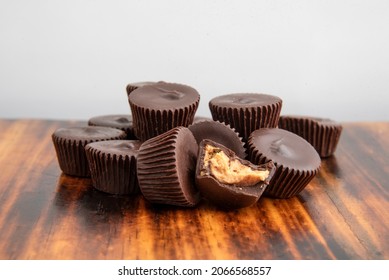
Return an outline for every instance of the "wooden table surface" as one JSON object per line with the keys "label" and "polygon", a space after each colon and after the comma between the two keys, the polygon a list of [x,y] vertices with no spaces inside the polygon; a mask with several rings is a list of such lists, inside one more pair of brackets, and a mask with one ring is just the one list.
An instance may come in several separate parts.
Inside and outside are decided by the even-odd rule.
{"label": "wooden table surface", "polygon": [[150,204],[140,195],[131,197],[107,195],[94,189],[90,180],[63,175],[59,168],[50,135],[56,128],[87,124],[83,122],[35,120],[0,120],[0,259],[252,259],[389,259],[389,122],[373,123],[343,123],[344,129],[336,152],[333,157],[323,160],[320,172],[299,196],[287,200],[263,198],[254,206],[236,211],[224,212],[204,203],[193,209],[185,209],[174,207],[158,207]]}

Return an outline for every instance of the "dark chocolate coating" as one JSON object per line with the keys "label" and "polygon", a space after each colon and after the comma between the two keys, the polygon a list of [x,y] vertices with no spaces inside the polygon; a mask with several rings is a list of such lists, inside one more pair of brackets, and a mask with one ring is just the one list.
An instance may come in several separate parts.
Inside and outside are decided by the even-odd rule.
{"label": "dark chocolate coating", "polygon": [[221,144],[234,151],[237,155],[239,157],[244,159],[246,156],[246,149],[244,148],[244,144],[238,133],[228,125],[217,121],[209,120],[204,120],[193,124],[188,127],[193,134],[198,144],[205,139],[209,139]]}
{"label": "dark chocolate coating", "polygon": [[130,156],[137,156],[139,151],[139,149],[142,143],[138,140],[106,140],[108,141],[104,141],[94,142],[87,145],[88,146],[103,153],[112,155],[113,156],[123,157]]}
{"label": "dark chocolate coating", "polygon": [[253,93],[235,93],[233,94],[221,95],[210,100],[209,106],[213,119],[228,124],[236,130],[243,139],[245,143],[249,136],[254,130],[265,127],[275,127],[277,126],[282,105],[282,101],[279,97],[267,94]]}
{"label": "dark chocolate coating", "polygon": [[184,127],[177,127],[146,141],[141,146],[138,156],[137,169],[139,185],[142,193],[146,199],[152,203],[182,206],[187,207],[195,206],[199,201],[199,194],[194,184],[194,175],[198,150],[198,145],[194,137],[188,128]]}
{"label": "dark chocolate coating", "polygon": [[101,191],[112,194],[134,194],[139,192],[139,189],[136,170],[136,162],[141,142],[137,140],[108,140],[87,144],[85,148],[91,174],[92,183],[95,188]]}
{"label": "dark chocolate coating", "polygon": [[211,120],[213,119],[208,117],[202,116],[195,116],[193,122],[194,123],[201,122],[205,120]]}
{"label": "dark chocolate coating", "polygon": [[342,125],[330,119],[307,116],[288,115],[280,116],[278,127],[290,131],[302,137],[310,143],[314,147],[321,157],[328,157],[332,155],[335,151],[341,135],[342,129]]}
{"label": "dark chocolate coating", "polygon": [[265,194],[266,195],[278,198],[288,198],[300,193],[319,171],[321,162],[320,157],[314,148],[303,138],[291,132],[277,128],[263,128],[255,131],[250,135],[248,143],[249,158],[251,162],[258,164],[265,163],[269,161],[273,161],[277,168],[276,172],[269,184]]}
{"label": "dark chocolate coating", "polygon": [[198,102],[200,97],[198,92],[193,88],[189,86],[175,83],[158,82],[153,84],[140,87],[133,91],[129,96],[129,102],[134,105],[149,109],[150,110],[176,110],[182,108],[186,108],[187,106]]}
{"label": "dark chocolate coating", "polygon": [[277,164],[288,168],[302,170],[315,170],[320,166],[321,160],[314,148],[304,139],[295,134],[285,130],[276,128],[264,128],[254,131],[250,137],[249,144],[253,149],[255,148],[263,154],[267,158],[273,161]]}
{"label": "dark chocolate coating", "polygon": [[61,128],[57,129],[52,135],[58,138],[69,140],[78,140],[82,141],[93,142],[101,140],[107,140],[117,138],[121,138],[126,135],[124,132],[118,129],[107,127],[93,126],[93,127],[90,126],[86,127],[81,127]]}
{"label": "dark chocolate coating", "polygon": [[163,133],[175,127],[182,126],[186,127],[191,124],[199,104],[200,96],[198,92],[193,88],[185,85],[171,83],[159,82],[154,84],[141,87],[133,91],[128,98],[132,113],[133,119],[134,131],[135,135],[139,140],[144,141]]}
{"label": "dark chocolate coating", "polygon": [[74,176],[85,177],[90,177],[90,171],[85,152],[85,146],[89,143],[100,141],[119,139],[125,139],[126,135],[124,131],[114,128],[94,126],[87,127],[83,127],[61,128],[57,129],[52,135],[52,139],[56,152],[59,165],[61,169],[65,174]]}
{"label": "dark chocolate coating", "polygon": [[[248,161],[237,157],[233,151],[222,145],[208,139],[206,139],[200,142],[199,153],[196,168],[196,177],[195,179],[196,185],[203,197],[213,204],[221,208],[228,209],[236,209],[250,206],[257,202],[265,190],[275,171],[275,167],[272,162],[268,162],[265,164],[259,165],[255,165]],[[260,182],[253,186],[247,186],[236,184],[227,184],[219,182],[216,178],[207,172],[205,174],[201,174],[203,169],[205,153],[205,146],[208,144],[221,149],[230,159],[237,159],[243,164],[255,170],[269,170],[269,176],[264,182]]]}
{"label": "dark chocolate coating", "polygon": [[128,84],[126,87],[127,96],[129,96],[134,90],[147,85],[152,85],[156,83],[157,82],[145,81],[143,82],[137,82]]}
{"label": "dark chocolate coating", "polygon": [[215,97],[210,102],[221,107],[238,108],[236,109],[245,108],[249,108],[265,106],[275,104],[283,101],[277,96],[259,93],[234,93],[232,94],[228,94]]}
{"label": "dark chocolate coating", "polygon": [[88,120],[88,125],[91,126],[97,126],[110,127],[120,129],[126,132],[127,136],[127,139],[132,140],[136,140],[136,138],[133,131],[133,124],[132,117],[131,115],[121,114],[115,114],[113,115],[105,115],[97,116],[93,117]]}

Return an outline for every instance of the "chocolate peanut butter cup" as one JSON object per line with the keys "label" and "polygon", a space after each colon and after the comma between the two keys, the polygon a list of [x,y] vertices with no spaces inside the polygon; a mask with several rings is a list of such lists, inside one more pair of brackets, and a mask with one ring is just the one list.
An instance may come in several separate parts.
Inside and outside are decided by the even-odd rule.
{"label": "chocolate peanut butter cup", "polygon": [[168,131],[175,127],[182,126],[186,127],[193,122],[194,116],[198,107],[200,96],[198,92],[193,88],[186,85],[171,83],[159,82],[152,85],[143,86],[133,91],[128,98],[132,113],[133,119],[134,131],[135,135],[139,140],[144,141],[151,138]]}
{"label": "chocolate peanut butter cup", "polygon": [[237,157],[233,151],[222,145],[208,139],[204,139],[200,144],[196,170],[196,175],[195,182],[202,196],[212,203],[222,208],[229,209],[236,209],[250,206],[257,202],[265,190],[276,168],[271,161],[261,165],[255,165],[248,161]]}
{"label": "chocolate peanut butter cup", "polygon": [[150,203],[173,205],[188,207],[195,206],[199,201],[200,196],[194,184],[194,176],[198,149],[198,145],[194,137],[188,128],[184,127],[176,127],[164,133],[145,141],[141,146],[138,154],[137,167],[138,180],[141,192]]}
{"label": "chocolate peanut butter cup", "polygon": [[127,136],[127,139],[132,140],[137,140],[134,135],[133,128],[132,116],[131,115],[121,114],[115,114],[111,115],[105,115],[97,116],[93,117],[88,120],[88,125],[91,126],[97,126],[110,127],[120,129],[126,132]]}
{"label": "chocolate peanut butter cup", "polygon": [[198,144],[205,139],[209,139],[223,145],[232,150],[237,154],[237,156],[243,159],[246,157],[246,150],[242,141],[242,139],[236,131],[228,125],[225,124],[218,121],[208,120],[205,120],[194,123],[188,127],[193,134]]}
{"label": "chocolate peanut butter cup", "polygon": [[92,183],[95,188],[101,191],[112,194],[134,194],[139,192],[139,186],[138,186],[136,165],[138,153],[141,143],[139,140],[109,140],[107,141],[103,141],[91,143],[86,145],[85,148],[87,158],[90,169]]}
{"label": "chocolate peanut butter cup", "polygon": [[277,198],[288,198],[296,195],[301,192],[319,171],[321,163],[320,157],[314,148],[303,138],[289,131],[277,128],[263,128],[255,131],[250,135],[248,143],[249,160],[255,164],[262,164],[272,160],[276,167],[276,171],[269,184],[265,192],[265,195]]}
{"label": "chocolate peanut butter cup", "polygon": [[90,177],[90,171],[85,152],[85,146],[90,143],[100,141],[120,139],[125,139],[126,135],[124,131],[114,128],[94,126],[90,126],[86,127],[58,128],[52,135],[52,140],[55,148],[58,161],[60,167],[63,172],[68,175],[83,177]]}
{"label": "chocolate peanut butter cup", "polygon": [[272,128],[277,126],[282,106],[282,100],[276,96],[266,94],[254,93],[236,93],[232,94],[222,95],[210,100],[209,106],[213,119],[229,124],[232,127],[238,132],[245,142],[246,142],[250,134],[255,130],[261,128]]}
{"label": "chocolate peanut butter cup", "polygon": [[310,143],[316,150],[322,158],[331,156],[335,151],[341,135],[342,129],[342,125],[330,119],[307,116],[288,115],[280,116],[278,127],[290,131],[302,137]]}

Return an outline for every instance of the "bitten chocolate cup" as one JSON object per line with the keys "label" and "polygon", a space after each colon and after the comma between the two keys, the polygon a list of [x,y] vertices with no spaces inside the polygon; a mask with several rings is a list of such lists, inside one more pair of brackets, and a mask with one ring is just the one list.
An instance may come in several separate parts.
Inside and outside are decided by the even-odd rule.
{"label": "bitten chocolate cup", "polygon": [[198,145],[194,137],[188,128],[184,127],[176,127],[164,133],[145,141],[141,146],[138,154],[137,167],[138,180],[140,189],[146,200],[152,203],[172,205],[187,207],[195,206],[199,201],[200,196],[194,184],[194,175],[197,157]]}
{"label": "bitten chocolate cup", "polygon": [[248,143],[249,147],[248,149],[250,161],[256,164],[262,164],[272,160],[276,167],[276,171],[270,182],[268,187],[265,192],[265,195],[277,198],[289,198],[295,196],[303,190],[319,171],[321,163],[320,157],[314,148],[303,138],[291,132],[277,128],[263,128],[255,131],[250,135]]}
{"label": "bitten chocolate cup", "polygon": [[261,128],[272,128],[277,126],[282,106],[282,101],[279,97],[267,94],[253,93],[235,93],[233,94],[222,95],[212,99],[209,103],[209,106],[213,119],[228,124],[236,130],[243,139],[245,143],[248,139],[249,135],[255,130]]}
{"label": "bitten chocolate cup", "polygon": [[236,209],[251,206],[257,202],[265,190],[276,168],[271,161],[261,165],[255,165],[248,161],[237,157],[233,151],[222,145],[211,140],[205,139],[200,143],[199,152],[196,169],[196,175],[195,182],[202,196],[212,203],[222,208],[229,209]]}
{"label": "bitten chocolate cup", "polygon": [[114,128],[94,126],[90,126],[86,127],[58,128],[52,135],[52,139],[56,152],[59,165],[64,174],[73,176],[86,177],[90,177],[90,171],[85,152],[85,146],[90,143],[100,141],[125,139],[126,135],[124,131]]}
{"label": "bitten chocolate cup", "polygon": [[200,97],[199,93],[193,88],[186,85],[171,83],[159,82],[152,85],[143,86],[133,91],[128,98],[132,113],[133,119],[134,131],[135,135],[139,140],[144,141],[168,131],[175,127],[182,126],[186,127],[192,123],[199,103]]}
{"label": "bitten chocolate cup", "polygon": [[228,125],[225,124],[218,121],[208,120],[203,120],[193,124],[188,127],[193,134],[198,144],[205,139],[209,139],[223,145],[232,150],[236,153],[238,157],[242,158],[246,158],[246,150],[242,141],[242,139],[236,131]]}
{"label": "bitten chocolate cup", "polygon": [[285,115],[280,117],[278,127],[290,131],[302,137],[310,143],[316,150],[322,158],[331,156],[335,151],[341,135],[342,129],[342,125],[330,119],[306,116],[289,115]]}
{"label": "bitten chocolate cup", "polygon": [[136,165],[138,153],[141,143],[139,140],[110,140],[106,141],[103,141],[91,143],[86,145],[85,148],[87,158],[90,169],[91,177],[93,186],[98,190],[112,194],[134,194],[139,193],[139,188],[137,178],[137,163]]}
{"label": "bitten chocolate cup", "polygon": [[137,140],[134,134],[132,117],[131,115],[121,114],[115,114],[111,115],[105,115],[97,116],[93,117],[88,120],[88,125],[91,126],[97,126],[110,127],[120,129],[126,132],[128,141],[129,140]]}

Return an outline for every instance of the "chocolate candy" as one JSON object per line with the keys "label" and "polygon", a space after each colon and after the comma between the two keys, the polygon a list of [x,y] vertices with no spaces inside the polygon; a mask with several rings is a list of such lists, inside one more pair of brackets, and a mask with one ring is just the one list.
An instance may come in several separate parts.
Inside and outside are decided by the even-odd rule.
{"label": "chocolate candy", "polygon": [[146,141],[141,145],[138,156],[137,167],[139,185],[142,193],[146,199],[152,203],[174,205],[188,207],[195,206],[199,201],[199,194],[194,184],[194,175],[197,157],[198,147],[196,140],[188,128],[184,127],[177,127]]}
{"label": "chocolate candy", "polygon": [[91,126],[98,126],[111,127],[115,128],[120,129],[126,132],[127,136],[127,139],[132,140],[136,140],[136,138],[133,131],[133,126],[132,117],[131,115],[121,114],[115,114],[111,115],[107,115],[97,116],[93,117],[88,120],[88,125]]}
{"label": "chocolate candy", "polygon": [[[92,176],[92,183],[96,189],[113,194],[132,194],[140,190],[146,199],[152,203],[192,207],[199,203],[200,193],[209,201],[223,208],[234,209],[249,206],[257,202],[262,194],[277,198],[287,198],[299,194],[320,170],[320,157],[327,157],[334,153],[341,134],[342,127],[334,121],[312,117],[290,116],[280,116],[282,101],[279,97],[260,93],[237,93],[222,95],[211,99],[209,103],[212,119],[195,115],[200,101],[200,94],[193,88],[183,84],[149,81],[132,83],[125,86],[132,115],[121,114],[96,116],[88,120],[89,128],[81,128],[55,131],[52,136],[61,170],[68,175],[79,176]],[[128,139],[139,139],[139,141],[122,141],[127,133]],[[286,130],[274,128],[278,126]]]}
{"label": "chocolate candy", "polygon": [[252,93],[236,93],[234,94],[230,94],[219,96],[210,100],[209,105],[213,119],[228,124],[236,130],[243,139],[246,142],[251,132],[259,128],[270,127],[276,127],[278,123],[280,113],[282,105],[282,100],[278,97],[272,95]]}
{"label": "chocolate candy", "polygon": [[248,161],[237,157],[233,151],[222,145],[209,139],[204,139],[200,144],[199,153],[196,168],[196,185],[202,196],[212,203],[220,207],[228,209],[235,209],[250,206],[257,202],[261,196],[274,173],[275,168],[271,161],[267,163],[259,166],[255,165]]}
{"label": "chocolate candy", "polygon": [[281,116],[279,122],[278,127],[290,131],[302,137],[310,143],[314,147],[321,157],[328,157],[332,155],[335,151],[341,135],[342,130],[342,126],[338,123],[332,120],[326,118],[322,118],[305,116],[297,116],[288,115],[284,116]]}
{"label": "chocolate candy", "polygon": [[244,144],[238,133],[228,125],[217,121],[209,120],[204,120],[193,124],[188,127],[193,134],[198,144],[204,139],[209,139],[221,144],[232,150],[236,153],[238,157],[242,158],[246,158],[246,149],[244,148]]}
{"label": "chocolate candy", "polygon": [[137,140],[108,140],[87,144],[85,148],[86,154],[90,168],[92,183],[95,188],[101,191],[112,194],[134,194],[139,192],[139,188],[138,184],[136,171],[137,167],[136,161],[141,142]]}
{"label": "chocolate candy", "polygon": [[321,161],[319,156],[315,149],[303,138],[291,132],[282,129],[274,128],[263,128],[255,131],[250,135],[248,143],[249,147],[249,155],[250,161],[256,164],[262,164],[272,160],[277,168],[276,172],[272,178],[266,191],[265,195],[277,198],[288,198],[296,195],[302,191],[318,172],[320,167]]}
{"label": "chocolate candy", "polygon": [[199,103],[200,97],[199,93],[193,88],[185,85],[172,83],[159,82],[152,85],[143,86],[138,88],[131,93],[128,98],[132,113],[133,119],[134,131],[135,135],[139,140],[144,141],[167,131],[175,127],[182,126],[186,127],[193,122],[193,119]]}
{"label": "chocolate candy", "polygon": [[60,168],[65,174],[75,176],[86,177],[90,177],[90,172],[89,167],[85,153],[85,147],[88,143],[107,140],[122,139],[126,138],[126,133],[123,131],[118,129],[106,127],[92,126],[87,127],[83,127],[61,128],[57,129],[52,135],[52,139],[56,152]]}

